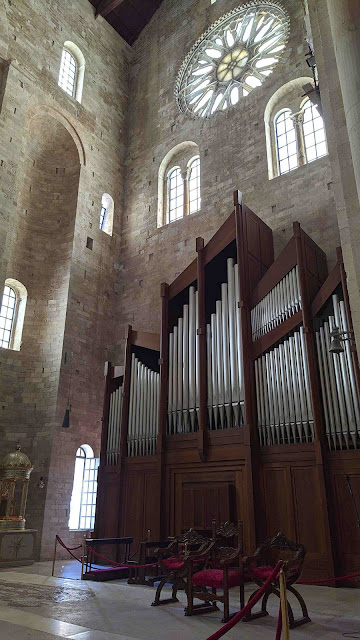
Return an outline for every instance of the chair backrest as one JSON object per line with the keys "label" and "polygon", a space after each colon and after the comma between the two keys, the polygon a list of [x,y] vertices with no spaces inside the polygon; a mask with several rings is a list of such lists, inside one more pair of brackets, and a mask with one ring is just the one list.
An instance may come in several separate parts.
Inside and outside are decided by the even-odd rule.
{"label": "chair backrest", "polygon": [[302,544],[298,544],[291,541],[281,532],[279,532],[272,538],[261,544],[255,552],[253,557],[256,561],[258,566],[263,565],[274,567],[279,560],[283,560],[291,563],[295,562],[301,566],[304,560],[306,552],[305,548]]}
{"label": "chair backrest", "polygon": [[221,545],[225,545],[228,547],[238,548],[239,547],[243,548],[243,524],[240,520],[235,524],[228,521],[216,525],[216,520],[212,520],[212,538],[217,542],[217,546]]}

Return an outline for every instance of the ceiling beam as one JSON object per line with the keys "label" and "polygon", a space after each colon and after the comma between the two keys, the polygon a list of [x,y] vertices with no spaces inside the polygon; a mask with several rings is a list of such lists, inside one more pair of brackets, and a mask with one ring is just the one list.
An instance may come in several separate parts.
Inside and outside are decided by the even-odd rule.
{"label": "ceiling beam", "polygon": [[102,17],[106,17],[109,13],[119,6],[124,0],[100,0],[95,10],[95,18],[97,15],[101,15]]}

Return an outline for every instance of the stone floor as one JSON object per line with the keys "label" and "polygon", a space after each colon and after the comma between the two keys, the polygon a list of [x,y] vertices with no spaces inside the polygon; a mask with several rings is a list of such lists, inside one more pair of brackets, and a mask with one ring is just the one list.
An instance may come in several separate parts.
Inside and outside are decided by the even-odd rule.
{"label": "stone floor", "polygon": [[[182,615],[186,597],[180,592],[180,602],[156,608],[150,606],[154,596],[154,588],[128,585],[124,581],[97,583],[79,580],[79,568],[72,562],[57,563],[56,575],[61,577],[51,577],[51,563],[0,570],[0,640],[56,640],[60,639],[77,640],[204,640],[221,626],[221,612],[189,618]],[[299,586],[307,602],[312,622],[290,632],[291,640],[317,639],[338,640],[345,638],[360,638],[360,589],[334,589],[325,587]],[[270,616],[246,624],[240,623],[224,637],[228,640],[271,640],[275,639],[278,600],[274,597],[270,601]],[[237,611],[237,599],[232,601],[232,610]],[[248,584],[245,590],[249,596],[252,586]]]}

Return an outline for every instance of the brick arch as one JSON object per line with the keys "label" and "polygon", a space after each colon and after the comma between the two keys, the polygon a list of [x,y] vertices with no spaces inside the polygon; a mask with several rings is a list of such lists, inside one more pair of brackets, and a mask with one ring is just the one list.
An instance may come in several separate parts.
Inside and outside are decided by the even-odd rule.
{"label": "brick arch", "polygon": [[84,145],[79,134],[76,129],[67,117],[59,110],[50,105],[40,104],[34,107],[29,111],[28,116],[29,123],[36,118],[45,116],[53,118],[63,125],[71,136],[76,146],[79,156],[79,161],[81,166],[86,166],[86,157]]}

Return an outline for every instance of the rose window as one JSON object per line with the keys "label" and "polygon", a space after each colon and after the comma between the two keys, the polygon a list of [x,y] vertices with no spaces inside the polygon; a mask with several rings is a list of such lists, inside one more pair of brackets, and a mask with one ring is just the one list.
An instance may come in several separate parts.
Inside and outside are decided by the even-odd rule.
{"label": "rose window", "polygon": [[197,41],[185,60],[179,72],[175,92],[180,111],[189,112],[202,117],[209,116],[216,111],[224,110],[238,102],[242,96],[246,96],[255,88],[261,85],[277,64],[286,45],[289,27],[289,20],[283,9],[274,2],[247,5],[234,10],[213,24]]}

